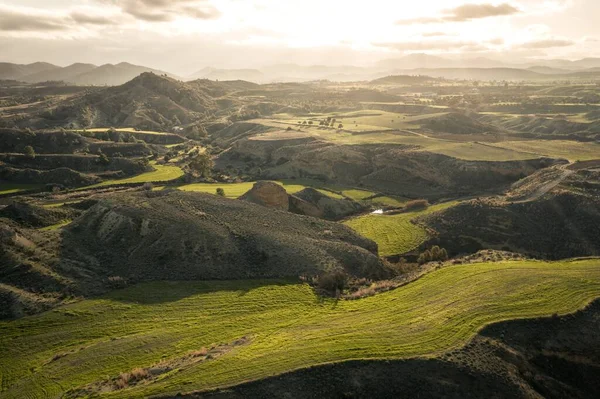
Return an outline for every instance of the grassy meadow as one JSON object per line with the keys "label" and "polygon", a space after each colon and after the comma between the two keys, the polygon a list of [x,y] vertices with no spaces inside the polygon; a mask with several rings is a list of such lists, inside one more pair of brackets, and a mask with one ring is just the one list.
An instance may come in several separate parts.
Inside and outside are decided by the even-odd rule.
{"label": "grassy meadow", "polygon": [[[97,396],[111,398],[137,398],[222,387],[313,365],[353,359],[382,358],[401,358],[436,355],[463,345],[486,324],[504,320],[564,314],[578,310],[600,295],[600,259],[555,262],[522,261],[450,266],[431,273],[408,285],[386,293],[355,301],[338,301],[317,297],[308,285],[286,281],[263,281],[155,282],[141,284],[113,292],[103,297],[66,305],[42,314],[0,324],[0,397],[7,399],[62,397],[69,390],[107,381],[108,389]],[[166,364],[180,365],[140,383],[113,390],[111,379],[137,368],[168,370],[158,366]],[[244,342],[211,359],[204,358],[192,363],[182,361],[206,352],[202,349],[235,342],[245,338]]]}
{"label": "grassy meadow", "polygon": [[544,156],[556,158],[562,158],[567,159],[572,162],[600,159],[600,144],[561,140],[532,140],[530,141],[510,141],[491,144],[494,146],[516,151],[526,152],[540,156]]}
{"label": "grassy meadow", "polygon": [[427,240],[429,236],[425,228],[412,222],[415,218],[439,211],[443,210],[456,204],[456,202],[449,202],[431,206],[423,210],[405,212],[393,215],[377,214],[371,214],[351,219],[344,222],[345,224],[364,236],[373,240],[378,244],[380,256],[388,256],[406,253],[417,248],[421,244]]}
{"label": "grassy meadow", "polygon": [[[446,112],[418,115],[403,114],[374,110],[363,110],[349,113],[316,114],[305,117],[295,118],[287,114],[279,114],[270,119],[258,119],[253,122],[281,129],[280,131],[268,132],[255,137],[255,139],[272,140],[290,138],[313,137],[338,144],[354,145],[369,144],[398,144],[419,146],[422,150],[441,154],[461,159],[477,161],[505,161],[524,160],[538,158],[545,155],[524,150],[517,147],[493,146],[473,141],[457,141],[433,137],[419,132],[420,126],[419,122],[426,119],[444,116]],[[336,128],[318,126],[319,121],[327,117],[337,118]],[[343,123],[343,129],[336,129],[339,123]],[[293,131],[287,131],[287,127],[292,127]],[[307,122],[306,126],[297,122]],[[312,126],[307,123],[313,122]]]}
{"label": "grassy meadow", "polygon": [[113,179],[104,181],[94,185],[83,187],[82,189],[96,188],[118,184],[127,184],[151,182],[166,182],[174,180],[180,177],[184,174],[180,167],[171,165],[161,165],[152,163],[152,166],[155,170],[137,175],[132,177],[121,179]]}
{"label": "grassy meadow", "polygon": [[36,184],[27,184],[7,183],[0,183],[0,195],[7,194],[14,194],[25,191],[36,189],[42,187],[42,185]]}
{"label": "grassy meadow", "polygon": [[[223,188],[226,198],[237,198],[244,194],[252,188],[255,182],[243,182],[241,183],[195,183],[186,185],[178,186],[178,190],[200,192],[215,194],[217,188]],[[284,187],[288,194],[294,194],[308,187],[314,187],[311,183],[303,184],[298,184],[294,182],[280,181],[276,181],[274,182]],[[343,198],[343,196],[333,192],[323,189],[316,189],[326,195],[335,198]]]}

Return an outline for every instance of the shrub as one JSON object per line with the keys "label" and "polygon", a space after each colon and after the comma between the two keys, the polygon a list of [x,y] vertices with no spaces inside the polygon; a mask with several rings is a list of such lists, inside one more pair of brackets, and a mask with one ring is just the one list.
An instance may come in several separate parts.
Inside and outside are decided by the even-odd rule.
{"label": "shrub", "polygon": [[436,245],[431,248],[427,250],[420,254],[418,258],[418,264],[422,264],[434,261],[444,261],[448,260],[448,255],[446,249],[440,247]]}
{"label": "shrub", "polygon": [[151,182],[147,182],[143,184],[143,190],[146,191],[152,191],[154,186],[153,185]]}
{"label": "shrub", "polygon": [[35,152],[32,146],[28,145],[24,147],[24,153],[26,157],[30,159],[34,159],[35,157]]}
{"label": "shrub", "polygon": [[427,208],[430,205],[427,200],[423,199],[418,199],[420,200],[415,200],[407,202],[404,207],[405,210],[418,210]]}
{"label": "shrub", "polygon": [[110,162],[109,158],[104,153],[100,152],[99,155],[99,162],[105,165],[109,164]]}
{"label": "shrub", "polygon": [[340,271],[335,271],[319,276],[317,282],[317,288],[321,289],[330,293],[335,293],[343,291],[347,283],[347,276],[344,272]]}
{"label": "shrub", "polygon": [[216,195],[223,197],[227,196],[225,195],[225,191],[224,189],[219,187],[219,188],[216,189]]}

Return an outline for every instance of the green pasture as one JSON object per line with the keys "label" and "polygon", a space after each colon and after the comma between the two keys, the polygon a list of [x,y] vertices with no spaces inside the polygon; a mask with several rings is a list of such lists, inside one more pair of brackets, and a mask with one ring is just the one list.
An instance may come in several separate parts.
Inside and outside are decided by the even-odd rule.
{"label": "green pasture", "polygon": [[146,283],[115,291],[105,296],[63,306],[48,312],[14,321],[0,322],[0,397],[7,399],[63,397],[67,391],[108,380],[136,368],[149,368],[162,362],[176,362],[192,352],[222,344],[230,344],[245,337],[249,342],[232,348],[221,356],[177,368],[148,381],[118,390],[101,392],[95,397],[118,398],[143,398],[155,395],[171,395],[232,385],[314,365],[356,359],[388,359],[435,356],[463,345],[485,325],[499,321],[570,313],[580,309],[600,295],[600,259],[555,262],[521,261],[449,266],[433,272],[410,284],[389,292],[354,301],[318,298],[308,285],[289,281],[256,281],[158,282]]}
{"label": "green pasture", "polygon": [[448,202],[431,206],[423,210],[400,213],[394,215],[376,214],[371,214],[351,219],[343,223],[362,235],[373,240],[378,244],[380,256],[388,256],[406,253],[415,249],[429,238],[426,228],[412,222],[415,218],[446,209],[457,204],[457,202]]}

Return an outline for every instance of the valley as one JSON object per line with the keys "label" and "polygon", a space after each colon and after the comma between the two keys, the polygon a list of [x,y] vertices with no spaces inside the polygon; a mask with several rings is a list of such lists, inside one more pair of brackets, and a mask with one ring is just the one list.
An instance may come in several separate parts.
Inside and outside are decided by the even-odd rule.
{"label": "valley", "polygon": [[[416,68],[420,75],[395,74],[359,79],[270,81],[265,71],[206,69],[190,80],[158,70],[123,63],[99,66],[85,64],[62,68],[42,65],[5,69],[21,82],[0,82],[0,398],[273,397],[369,397],[412,396],[483,397],[594,397],[593,381],[599,378],[598,302],[600,286],[600,90],[594,72],[547,73],[511,68]],[[300,76],[341,71],[297,68]],[[240,74],[255,77],[257,81],[222,80]],[[64,82],[36,81],[46,75]]]}

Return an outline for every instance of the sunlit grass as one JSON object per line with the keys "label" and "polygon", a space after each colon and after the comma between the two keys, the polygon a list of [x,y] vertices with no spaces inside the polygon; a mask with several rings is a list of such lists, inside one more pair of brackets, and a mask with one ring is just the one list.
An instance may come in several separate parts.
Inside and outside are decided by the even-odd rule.
{"label": "sunlit grass", "polygon": [[176,166],[166,165],[152,164],[152,166],[155,170],[137,175],[132,177],[121,179],[113,179],[104,181],[94,185],[83,187],[85,189],[101,187],[119,184],[127,184],[153,182],[166,182],[178,179],[179,177],[183,176],[184,173],[180,167]]}
{"label": "sunlit grass", "polygon": [[26,184],[6,183],[0,183],[0,195],[7,194],[13,194],[40,188],[43,185],[35,184]]}
{"label": "sunlit grass", "polygon": [[1,395],[4,399],[59,397],[67,390],[103,380],[138,367],[149,367],[162,361],[183,356],[191,351],[247,337],[251,341],[218,358],[178,370],[157,381],[110,393],[103,393],[102,397],[137,398],[188,392],[230,385],[323,363],[354,359],[383,358],[389,359],[436,355],[465,344],[482,326],[502,320],[563,314],[579,309],[600,295],[600,260],[552,263],[531,261],[460,265],[443,268],[394,291],[355,301],[319,300],[308,285],[278,281],[192,282],[158,282],[142,284],[98,298],[68,305],[40,315],[0,324],[0,355]]}
{"label": "sunlit grass", "polygon": [[458,202],[450,202],[431,206],[426,209],[418,211],[413,211],[391,215],[371,214],[354,218],[344,222],[345,224],[364,236],[373,240],[378,244],[380,256],[388,256],[406,253],[415,249],[429,238],[429,234],[425,228],[412,222],[415,218],[439,211],[455,205]]}

